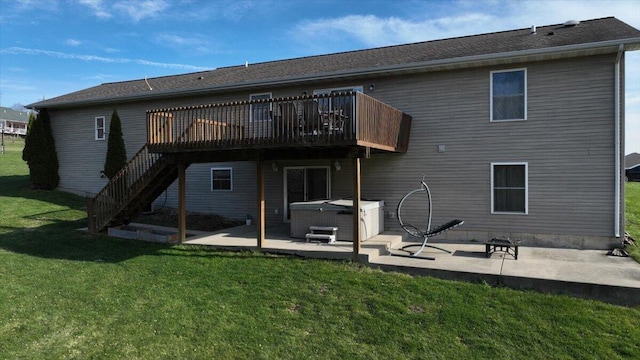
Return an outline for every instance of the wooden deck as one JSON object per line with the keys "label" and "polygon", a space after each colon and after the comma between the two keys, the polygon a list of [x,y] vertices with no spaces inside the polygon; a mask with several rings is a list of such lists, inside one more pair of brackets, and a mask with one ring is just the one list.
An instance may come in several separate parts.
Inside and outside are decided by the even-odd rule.
{"label": "wooden deck", "polygon": [[[360,190],[360,159],[369,155],[370,151],[407,152],[411,117],[396,109],[362,93],[345,93],[284,98],[198,106],[160,109],[147,111],[148,131],[148,142],[104,188],[88,204],[89,227],[91,232],[98,232],[110,225],[125,223],[148,205],[174,181],[178,179],[179,215],[179,232],[181,241],[185,239],[186,199],[185,170],[190,164],[204,162],[249,160],[256,161],[258,197],[258,247],[262,246],[264,235],[264,160],[276,159],[347,158],[352,159],[354,208],[359,208]],[[358,218],[355,218],[353,239],[360,239]],[[354,242],[354,259],[359,254],[359,240]]]}
{"label": "wooden deck", "polygon": [[252,101],[149,110],[147,114],[148,144],[150,152],[170,153],[225,150],[251,150],[289,148],[310,148],[361,147],[393,152],[407,152],[411,117],[401,111],[362,93],[350,92],[345,93],[258,100]]}

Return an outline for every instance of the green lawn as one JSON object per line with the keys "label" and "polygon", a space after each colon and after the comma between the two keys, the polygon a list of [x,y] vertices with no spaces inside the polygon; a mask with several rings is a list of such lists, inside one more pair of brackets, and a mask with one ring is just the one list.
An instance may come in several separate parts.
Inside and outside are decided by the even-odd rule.
{"label": "green lawn", "polygon": [[116,358],[287,359],[373,359],[437,359],[498,358],[511,359],[590,358],[611,359],[640,357],[640,308],[626,308],[593,301],[458,282],[376,271],[351,262],[308,260],[249,252],[232,253],[182,246],[169,246],[86,235],[74,230],[86,225],[85,200],[65,193],[28,190],[27,168],[20,160],[20,147],[15,145],[0,160],[0,359]]}
{"label": "green lawn", "polygon": [[636,241],[637,246],[628,246],[627,249],[633,258],[640,263],[640,182],[627,182],[625,189],[625,229]]}

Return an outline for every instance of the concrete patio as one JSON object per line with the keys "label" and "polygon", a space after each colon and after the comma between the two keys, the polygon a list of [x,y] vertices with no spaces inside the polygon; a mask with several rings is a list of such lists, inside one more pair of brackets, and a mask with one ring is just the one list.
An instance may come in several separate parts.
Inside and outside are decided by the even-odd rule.
{"label": "concrete patio", "polygon": [[[607,250],[584,250],[528,247],[520,247],[517,261],[512,255],[499,252],[493,253],[489,258],[485,257],[485,245],[468,243],[462,244],[440,243],[434,244],[451,252],[449,253],[428,247],[420,254],[420,258],[407,257],[408,253],[397,249],[409,244],[401,232],[385,232],[363,242],[359,259],[363,264],[386,271],[395,271],[418,275],[424,275],[453,280],[480,282],[517,289],[529,289],[546,293],[565,294],[628,306],[640,306],[640,265],[628,257],[606,256]],[[322,243],[308,243],[303,239],[290,238],[288,225],[267,228],[263,251],[311,258],[352,260],[352,242],[338,241],[332,244]],[[212,233],[189,231],[192,235],[184,244],[215,247],[219,249],[238,250],[257,249],[255,226],[240,226]],[[430,261],[424,257],[435,258]]]}

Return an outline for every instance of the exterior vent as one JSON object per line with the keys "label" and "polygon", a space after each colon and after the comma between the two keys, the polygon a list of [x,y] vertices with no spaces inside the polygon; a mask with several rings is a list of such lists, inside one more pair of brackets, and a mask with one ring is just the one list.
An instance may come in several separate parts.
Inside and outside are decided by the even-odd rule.
{"label": "exterior vent", "polygon": [[576,26],[580,24],[580,21],[576,20],[568,20],[562,25],[565,27],[571,27]]}
{"label": "exterior vent", "polygon": [[537,26],[533,25],[532,24],[530,34],[536,34],[536,27]]}

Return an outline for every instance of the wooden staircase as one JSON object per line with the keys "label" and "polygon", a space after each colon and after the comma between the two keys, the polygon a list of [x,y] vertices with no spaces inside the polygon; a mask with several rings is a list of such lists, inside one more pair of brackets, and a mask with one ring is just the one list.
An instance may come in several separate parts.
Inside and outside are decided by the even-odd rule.
{"label": "wooden staircase", "polygon": [[145,209],[178,178],[178,166],[174,156],[168,154],[150,153],[146,144],[109,182],[90,202],[88,209],[89,225],[89,232],[99,232],[108,227],[122,224]]}

